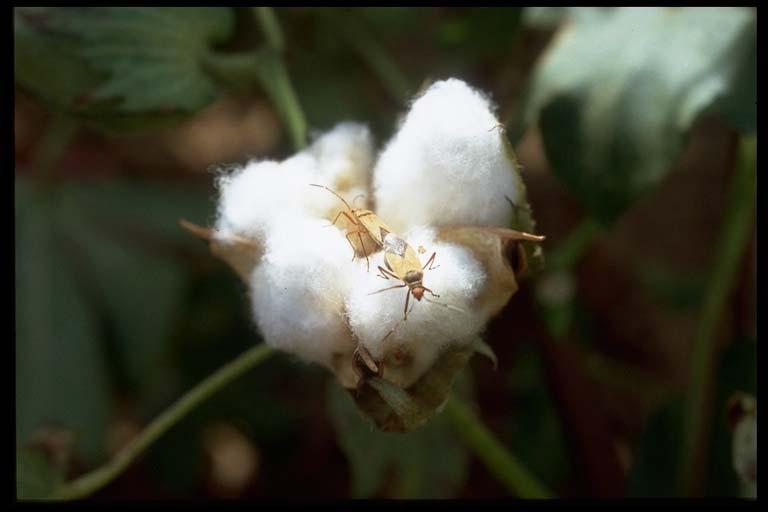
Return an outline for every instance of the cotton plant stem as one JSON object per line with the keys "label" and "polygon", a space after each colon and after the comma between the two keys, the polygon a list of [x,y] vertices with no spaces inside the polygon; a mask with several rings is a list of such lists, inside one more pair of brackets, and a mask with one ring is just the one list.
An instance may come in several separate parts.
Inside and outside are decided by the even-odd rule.
{"label": "cotton plant stem", "polygon": [[337,30],[345,37],[351,46],[387,90],[393,100],[399,104],[403,102],[414,92],[409,80],[396,61],[372,34],[368,27],[363,24],[362,20],[350,13],[343,13],[332,11],[321,11],[320,15],[325,17],[328,23]]}
{"label": "cotton plant stem", "polygon": [[53,499],[70,500],[87,497],[110,483],[137,459],[147,448],[204,401],[271,355],[274,351],[263,343],[248,350],[221,368],[191,389],[143,429],[139,436],[133,440],[104,465],[72,481],[63,484],[54,495]]}
{"label": "cotton plant stem", "polygon": [[270,93],[278,108],[288,129],[294,147],[297,151],[306,145],[306,119],[302,110],[283,58],[284,38],[280,25],[272,8],[268,7],[253,7],[254,15],[264,34],[269,46],[278,57],[274,60],[273,69],[266,75],[262,74],[262,82]]}
{"label": "cotton plant stem", "polygon": [[684,496],[695,490],[698,471],[697,457],[711,418],[707,413],[707,399],[714,375],[713,366],[716,332],[722,318],[724,308],[736,281],[739,265],[752,233],[756,198],[756,187],[755,136],[742,138],[739,143],[735,174],[732,179],[726,206],[726,212],[715,248],[713,264],[705,290],[698,328],[694,338],[691,356],[689,378],[683,420],[683,439],[680,458],[679,489]]}
{"label": "cotton plant stem", "polygon": [[496,438],[482,423],[467,405],[455,397],[451,397],[445,407],[444,411],[453,423],[457,433],[497,479],[514,495],[521,498],[550,498],[554,495],[526,469]]}
{"label": "cotton plant stem", "polygon": [[571,271],[589,248],[592,243],[601,232],[603,228],[599,223],[590,217],[587,217],[578,225],[560,245],[557,249],[550,253],[547,259],[547,265],[550,270],[555,271]]}

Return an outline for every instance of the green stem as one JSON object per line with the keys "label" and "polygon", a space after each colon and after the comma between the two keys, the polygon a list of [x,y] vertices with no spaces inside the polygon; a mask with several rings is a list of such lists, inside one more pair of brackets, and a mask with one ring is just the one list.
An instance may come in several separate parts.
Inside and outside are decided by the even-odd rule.
{"label": "green stem", "polygon": [[547,265],[550,270],[565,271],[571,271],[590,246],[594,240],[601,232],[603,228],[599,223],[591,218],[586,218],[573,230],[565,241],[563,241],[557,249],[551,252],[547,259]]}
{"label": "green stem", "polygon": [[330,25],[342,34],[364,62],[379,79],[395,101],[399,104],[407,99],[413,92],[410,82],[397,63],[386,50],[372,34],[368,27],[364,25],[362,20],[355,16],[334,11],[320,11],[326,18]]}
{"label": "green stem", "polygon": [[61,486],[55,494],[54,498],[68,500],[86,497],[107,485],[119,475],[149,446],[204,401],[273,353],[272,349],[265,345],[257,345],[242,354],[215,372],[186,393],[148,425],[142,432],[105,465]]}
{"label": "green stem", "polygon": [[288,128],[293,145],[297,151],[306,145],[306,120],[300,105],[283,58],[284,38],[282,31],[274,11],[269,7],[256,7],[253,11],[269,45],[273,52],[274,58],[270,60],[271,66],[256,68],[261,71],[259,75],[263,86],[267,89]]}
{"label": "green stem", "polygon": [[284,37],[276,16],[272,8],[268,7],[254,7],[253,11],[257,20],[263,31],[269,46],[278,52],[282,52],[284,49]]}
{"label": "green stem", "polygon": [[497,479],[514,495],[523,498],[549,498],[554,495],[528,471],[495,437],[481,422],[468,406],[455,397],[451,397],[445,406],[444,413],[448,415],[454,424],[457,432]]}
{"label": "green stem", "polygon": [[734,286],[739,265],[753,229],[756,189],[755,136],[741,138],[739,144],[736,170],[730,187],[725,216],[716,246],[712,270],[704,294],[700,320],[693,344],[690,365],[690,369],[683,423],[683,440],[681,448],[679,483],[681,493],[686,495],[695,490],[699,464],[697,458],[710,419],[707,414],[707,396],[714,377],[713,360],[716,332],[721,320],[725,304]]}

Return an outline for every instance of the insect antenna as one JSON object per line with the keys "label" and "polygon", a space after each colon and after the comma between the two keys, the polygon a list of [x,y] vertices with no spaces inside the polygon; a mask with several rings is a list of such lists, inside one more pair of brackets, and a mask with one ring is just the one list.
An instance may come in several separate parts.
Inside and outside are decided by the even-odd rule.
{"label": "insect antenna", "polygon": [[320,187],[318,188],[323,188],[330,192],[338,198],[346,205],[349,210],[353,210],[352,208],[346,200],[337,193],[328,187],[323,185],[315,184],[308,184],[311,186]]}
{"label": "insect antenna", "polygon": [[423,299],[430,303],[442,306],[448,309],[462,313],[466,313],[465,311],[457,307],[453,306],[449,304],[431,300],[426,297],[423,297]]}

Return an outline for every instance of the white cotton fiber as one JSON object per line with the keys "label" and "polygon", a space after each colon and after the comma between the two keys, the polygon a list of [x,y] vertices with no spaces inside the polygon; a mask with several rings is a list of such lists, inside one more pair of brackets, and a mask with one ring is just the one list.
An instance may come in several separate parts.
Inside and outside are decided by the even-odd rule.
{"label": "white cotton fiber", "polygon": [[356,280],[355,273],[360,271],[359,267],[351,263],[352,250],[338,229],[327,226],[327,221],[316,219],[284,219],[276,222],[267,239],[265,255],[252,274],[250,288],[254,318],[267,344],[273,347],[296,355],[306,361],[311,361],[330,367],[334,354],[351,355],[354,345],[344,315],[344,301]]}
{"label": "white cotton fiber", "polygon": [[272,161],[253,161],[227,175],[220,176],[217,181],[219,192],[218,213],[216,227],[219,236],[225,238],[231,233],[264,242],[271,226],[277,219],[307,215],[307,208],[299,190],[307,188],[314,175],[313,162],[309,157],[303,157],[301,161],[295,159],[289,172],[282,164]]}
{"label": "white cotton fiber", "polygon": [[373,155],[373,146],[370,132],[366,125],[349,122],[345,122],[337,125],[333,130],[321,136],[311,145],[307,151],[318,163],[318,180],[340,192],[345,192],[351,188],[355,187],[364,189],[368,187],[372,171]]}
{"label": "white cotton fiber", "polygon": [[[222,175],[217,180],[219,199],[216,227],[219,237],[224,239],[233,234],[255,239],[263,243],[274,220],[287,217],[310,217],[330,219],[345,206],[337,198],[327,191],[309,185],[313,183],[325,185],[335,190],[350,203],[360,194],[365,195],[371,170],[372,146],[369,130],[366,126],[353,123],[342,123],[326,134],[320,137],[308,148],[281,162],[269,161],[250,161],[243,167]],[[358,207],[366,202],[357,200]]]}
{"label": "white cotton fiber", "polygon": [[381,154],[374,172],[374,191],[377,213],[398,232],[414,225],[442,225],[453,224],[508,225],[512,212],[505,195],[513,201],[519,200],[520,188],[514,161],[508,154],[504,144],[504,135],[501,131],[489,100],[461,80],[451,79],[434,83],[422,96],[415,100],[400,129]]}
{"label": "white cotton fiber", "polygon": [[[375,274],[377,265],[384,266],[383,253],[379,252],[371,258],[371,272],[361,274],[361,280],[356,282],[347,301],[347,310],[350,325],[357,338],[377,360],[384,360],[384,377],[403,387],[410,385],[425,372],[448,345],[466,343],[484,327],[482,321],[472,309],[472,302],[484,286],[486,277],[481,265],[476,261],[469,250],[458,245],[435,242],[433,229],[417,228],[406,234],[405,238],[416,251],[420,245],[427,250],[418,256],[423,265],[436,250],[435,270],[424,270],[423,284],[441,297],[435,298],[427,292],[424,297],[451,307],[424,301],[417,301],[411,295],[408,319],[402,322],[407,287],[386,291],[373,295],[369,293],[403,282],[392,279],[385,280]],[[411,361],[408,365],[399,366],[391,363],[397,358],[397,352],[408,354]],[[384,340],[385,336],[397,325],[395,332]],[[355,262],[364,270],[365,262]]]}

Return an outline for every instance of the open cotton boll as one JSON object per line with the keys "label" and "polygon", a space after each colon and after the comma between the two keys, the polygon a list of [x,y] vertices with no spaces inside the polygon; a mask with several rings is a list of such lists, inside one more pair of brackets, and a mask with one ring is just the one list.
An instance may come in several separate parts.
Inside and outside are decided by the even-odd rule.
{"label": "open cotton boll", "polygon": [[330,368],[334,357],[350,355],[355,346],[344,316],[344,301],[356,279],[359,267],[351,262],[352,250],[340,231],[327,225],[325,220],[287,218],[277,221],[267,237],[265,254],[251,276],[250,287],[254,317],[267,345],[294,354],[303,360],[315,362]]}
{"label": "open cotton boll", "polygon": [[[485,285],[486,276],[481,266],[468,250],[458,245],[436,242],[434,229],[419,228],[405,234],[405,238],[416,251],[421,244],[426,250],[420,257],[423,265],[436,250],[435,270],[424,270],[423,284],[441,296],[436,298],[425,292],[424,297],[442,304],[431,303],[425,300],[417,301],[411,296],[407,321],[402,321],[406,294],[411,292],[405,287],[370,295],[370,293],[402,282],[378,277],[375,271],[361,273],[361,278],[352,289],[346,304],[350,325],[355,335],[376,360],[383,361],[385,378],[402,387],[408,387],[430,368],[440,354],[448,345],[469,343],[483,327],[483,321],[472,310],[472,303]],[[371,269],[378,265],[384,266],[384,252],[379,252],[371,257]],[[356,263],[364,269],[364,262]],[[394,333],[386,336],[395,327]]]}
{"label": "open cotton boll", "polygon": [[345,192],[352,188],[359,188],[364,189],[368,186],[373,162],[373,148],[371,135],[367,126],[359,123],[345,122],[337,125],[330,131],[322,135],[308,148],[307,152],[312,155],[317,162],[318,174],[318,180],[322,180],[324,185],[331,186],[339,192]]}
{"label": "open cotton boll", "polygon": [[[315,170],[314,183],[329,187],[344,198],[352,207],[365,208],[371,206],[368,189],[372,172],[373,148],[370,131],[366,125],[350,122],[345,122],[337,125],[330,131],[322,135],[300,154],[310,156],[315,162]],[[315,215],[333,220],[338,212],[347,207],[329,192],[314,189],[309,200],[309,207]]]}
{"label": "open cotton boll", "polygon": [[374,191],[377,213],[397,231],[403,231],[413,225],[426,224],[436,226],[452,224],[507,225],[512,215],[512,208],[505,196],[517,203],[521,200],[522,192],[513,154],[508,149],[488,99],[462,81],[454,79],[434,83],[420,98],[416,99],[399,130],[383,151],[374,171]]}
{"label": "open cotton boll", "polygon": [[226,239],[231,233],[264,242],[269,228],[275,219],[305,215],[310,215],[301,194],[306,190],[314,175],[314,159],[304,156],[300,158],[291,159],[290,165],[273,161],[250,161],[245,166],[230,173],[221,175],[217,180],[219,195],[216,229],[219,237]]}

